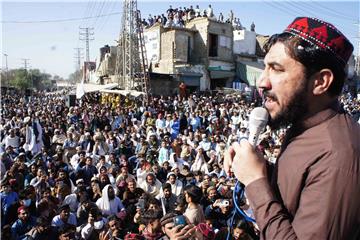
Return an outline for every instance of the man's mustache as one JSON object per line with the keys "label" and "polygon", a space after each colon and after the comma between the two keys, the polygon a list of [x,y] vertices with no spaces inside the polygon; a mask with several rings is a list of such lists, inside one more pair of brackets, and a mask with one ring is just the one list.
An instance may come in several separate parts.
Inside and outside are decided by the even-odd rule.
{"label": "man's mustache", "polygon": [[263,91],[262,93],[262,97],[265,101],[266,98],[269,98],[273,100],[273,101],[277,101],[278,99],[276,95],[277,94],[272,93],[268,91]]}

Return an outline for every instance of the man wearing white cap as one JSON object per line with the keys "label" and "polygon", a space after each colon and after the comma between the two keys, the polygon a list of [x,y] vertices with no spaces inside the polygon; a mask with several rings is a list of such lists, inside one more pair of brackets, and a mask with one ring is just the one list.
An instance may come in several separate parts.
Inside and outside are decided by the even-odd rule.
{"label": "man wearing white cap", "polygon": [[167,175],[167,183],[170,183],[171,187],[171,191],[176,197],[180,195],[183,191],[183,183],[177,179],[177,178],[174,172],[169,172]]}
{"label": "man wearing white cap", "polygon": [[15,133],[15,129],[13,128],[11,129],[10,129],[9,133],[5,138],[4,140],[5,148],[9,146],[10,144],[14,149],[18,149],[19,147],[19,138]]}

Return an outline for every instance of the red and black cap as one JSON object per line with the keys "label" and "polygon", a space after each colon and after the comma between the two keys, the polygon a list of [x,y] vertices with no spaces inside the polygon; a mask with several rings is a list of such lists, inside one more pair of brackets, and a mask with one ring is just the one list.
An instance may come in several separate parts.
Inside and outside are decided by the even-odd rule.
{"label": "red and black cap", "polygon": [[354,47],[350,42],[336,27],[331,24],[316,18],[304,17],[297,17],[284,31],[300,37],[311,44],[316,46],[322,49],[327,50],[334,54],[337,58],[342,64],[346,65],[353,51]]}

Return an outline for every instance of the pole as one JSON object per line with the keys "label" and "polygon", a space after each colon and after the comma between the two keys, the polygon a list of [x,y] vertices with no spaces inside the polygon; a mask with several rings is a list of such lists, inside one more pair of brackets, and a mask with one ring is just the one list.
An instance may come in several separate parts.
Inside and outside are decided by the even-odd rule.
{"label": "pole", "polygon": [[80,37],[79,40],[84,41],[85,41],[86,45],[86,61],[88,62],[90,61],[90,57],[89,42],[95,39],[89,37],[94,35],[93,29],[94,31],[94,28],[87,27],[85,28],[81,28],[80,26],[80,30],[83,31],[79,33],[79,35],[85,37],[83,38]]}
{"label": "pole", "polygon": [[9,83],[8,72],[8,58],[7,60],[8,54],[3,54],[5,57],[5,68],[6,66],[5,80],[6,86],[9,87]]}

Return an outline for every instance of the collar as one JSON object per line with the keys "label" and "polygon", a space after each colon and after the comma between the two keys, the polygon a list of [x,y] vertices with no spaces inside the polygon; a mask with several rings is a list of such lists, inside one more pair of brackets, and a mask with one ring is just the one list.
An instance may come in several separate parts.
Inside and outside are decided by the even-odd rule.
{"label": "collar", "polygon": [[327,108],[311,116],[298,124],[295,124],[294,127],[302,130],[306,130],[320,124],[321,123],[333,117],[337,114],[343,112],[343,110],[337,100],[336,100],[330,104]]}
{"label": "collar", "polygon": [[299,135],[306,130],[311,128],[333,117],[337,114],[343,112],[344,112],[340,106],[339,102],[336,100],[331,103],[328,107],[321,111],[316,113],[313,115],[302,121],[297,123],[294,123],[291,127],[287,132],[284,140],[281,147],[281,153],[278,157],[279,160],[281,158],[280,157],[285,150],[287,146],[292,140],[295,137]]}

